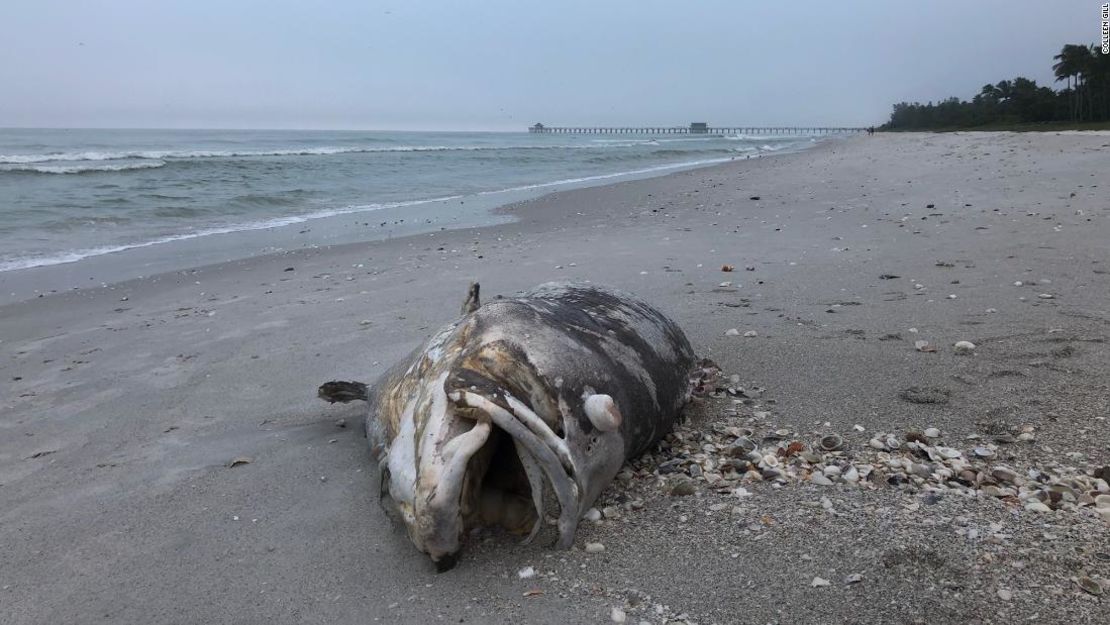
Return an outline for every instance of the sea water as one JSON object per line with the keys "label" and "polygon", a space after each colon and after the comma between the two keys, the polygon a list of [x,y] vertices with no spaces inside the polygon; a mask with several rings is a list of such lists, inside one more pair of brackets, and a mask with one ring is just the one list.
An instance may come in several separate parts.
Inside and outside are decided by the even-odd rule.
{"label": "sea water", "polygon": [[692,136],[584,135],[454,132],[283,131],[57,129],[0,129],[0,273],[82,261],[144,248],[149,258],[179,241],[219,238],[233,233],[270,232],[266,246],[234,245],[241,255],[286,247],[274,231],[299,234],[295,246],[314,245],[312,224],[347,214],[363,231],[346,233],[346,240],[383,238],[409,217],[431,227],[480,224],[491,206],[556,189],[640,177],[808,146],[813,136]]}

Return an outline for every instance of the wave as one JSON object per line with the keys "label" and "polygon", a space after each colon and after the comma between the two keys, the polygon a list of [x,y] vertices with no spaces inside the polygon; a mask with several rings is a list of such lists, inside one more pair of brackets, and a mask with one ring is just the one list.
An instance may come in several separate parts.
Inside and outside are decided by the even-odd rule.
{"label": "wave", "polygon": [[593,145],[586,144],[531,145],[409,146],[367,147],[330,147],[263,150],[148,150],[104,152],[89,151],[81,152],[58,152],[39,154],[0,154],[0,164],[29,164],[59,162],[107,161],[132,159],[147,160],[176,160],[218,158],[299,156],[323,156],[341,154],[405,152],[497,151],[516,150],[590,149],[603,149],[613,147],[635,147],[644,144],[640,142],[624,142]]}
{"label": "wave", "polygon": [[[353,205],[310,213],[202,229],[182,234],[164,236],[141,242],[68,251],[48,256],[24,257],[0,261],[0,272],[77,262],[86,258],[208,236],[281,227],[341,215],[447,201],[462,198],[462,194],[425,199],[395,202]],[[524,191],[651,173],[673,169],[694,167],[725,162],[731,158],[718,158],[667,164],[627,171],[565,179],[480,192],[476,195],[490,195]]]}
{"label": "wave", "polygon": [[45,174],[79,174],[97,172],[115,172],[159,168],[166,165],[165,161],[157,160],[151,161],[94,165],[36,165],[30,164],[0,165],[0,172],[40,173]]}
{"label": "wave", "polygon": [[[86,258],[214,235],[267,229],[301,223],[340,215],[448,201],[466,197],[462,194],[406,201],[352,205],[302,214],[200,229],[185,233],[164,236],[141,242],[66,251],[51,255],[0,259],[0,272],[77,262]],[[669,170],[691,168],[727,162],[739,157],[730,156],[664,164],[643,168],[610,173],[570,178],[479,192],[475,194],[483,196],[525,191],[656,173]],[[760,148],[747,147],[742,151],[776,151],[774,147],[765,145]],[[148,164],[155,167],[162,165]],[[540,146],[544,148],[557,146]]]}
{"label": "wave", "polygon": [[559,180],[490,191],[479,192],[478,195],[490,195],[518,191],[522,191],[569,184],[573,184],[614,178],[618,177],[638,175],[679,168],[689,168],[732,161],[732,158],[716,158],[702,160],[668,164],[628,171]]}
{"label": "wave", "polygon": [[275,228],[338,215],[452,200],[463,196],[456,195],[428,199],[376,204],[359,205],[321,211],[309,214],[275,218],[254,222],[246,222],[202,229],[182,234],[164,236],[141,242],[67,251],[49,256],[26,257],[0,261],[0,272],[77,262],[86,258],[180,241],[194,239],[214,235]]}

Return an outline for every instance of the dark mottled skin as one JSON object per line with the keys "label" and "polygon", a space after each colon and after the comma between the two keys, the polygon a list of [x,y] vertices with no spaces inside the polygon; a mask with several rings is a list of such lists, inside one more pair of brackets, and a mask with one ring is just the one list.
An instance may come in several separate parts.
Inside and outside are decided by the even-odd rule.
{"label": "dark mottled skin", "polygon": [[[593,426],[582,409],[582,394],[586,386],[613,397],[624,417],[621,426],[627,458],[640,454],[671,429],[688,396],[689,375],[694,367],[693,350],[680,328],[652,307],[627,295],[588,285],[560,285],[554,290],[543,288],[519,298],[489,302],[466,319],[472,337],[482,337],[494,326],[543,327],[563,334],[571,345],[589,350],[571,349],[567,343],[531,340],[523,335],[475,345],[465,350],[461,367],[456,368],[448,382],[452,390],[476,387],[497,397],[501,389],[509,389],[518,398],[527,401],[530,394],[562,398],[583,432],[593,431]],[[636,373],[639,364],[652,380],[659,406]],[[634,353],[635,359],[611,349],[613,340]],[[661,334],[663,345],[651,345],[646,336]],[[534,361],[540,350],[549,365],[545,368]],[[522,380],[541,391],[529,393],[521,389]],[[531,405],[542,418],[548,416],[540,406]],[[563,378],[562,388],[554,388],[555,377]],[[559,433],[563,424],[550,423]]]}

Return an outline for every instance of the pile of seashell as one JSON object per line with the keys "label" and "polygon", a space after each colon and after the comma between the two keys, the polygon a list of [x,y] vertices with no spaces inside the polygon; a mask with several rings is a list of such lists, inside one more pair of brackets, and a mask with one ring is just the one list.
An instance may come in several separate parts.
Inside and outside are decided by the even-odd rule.
{"label": "pile of seashell", "polygon": [[[657,477],[660,485],[673,495],[692,495],[700,485],[721,493],[735,492],[738,487],[751,482],[769,482],[773,485],[808,482],[824,486],[847,484],[870,489],[885,487],[929,493],[956,492],[970,496],[989,497],[1035,512],[1067,511],[1088,514],[1092,511],[1110,524],[1110,467],[1076,467],[1057,464],[1042,468],[1016,469],[994,461],[1001,451],[997,444],[978,441],[968,453],[942,443],[942,433],[936,428],[908,432],[902,436],[880,432],[854,450],[838,434],[829,434],[808,442],[789,430],[767,431],[758,436],[748,427],[741,426],[739,417],[731,417],[728,423],[715,423],[706,431],[685,426],[676,427],[655,449],[628,463],[617,478],[622,482]],[[1032,428],[1027,426],[1016,435],[1005,435],[1001,443],[1035,440]],[[755,411],[755,422],[770,416],[768,412]],[[760,389],[746,392],[747,396],[762,394]]]}

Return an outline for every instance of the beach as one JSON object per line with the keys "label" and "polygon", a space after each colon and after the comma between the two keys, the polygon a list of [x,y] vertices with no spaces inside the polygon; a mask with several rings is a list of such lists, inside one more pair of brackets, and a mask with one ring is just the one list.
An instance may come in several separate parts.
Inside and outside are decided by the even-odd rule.
{"label": "beach", "polygon": [[[631,291],[678,321],[697,352],[762,395],[734,409],[764,429],[788,429],[806,443],[835,432],[858,450],[874,435],[937,427],[951,447],[967,449],[1005,430],[1034,437],[997,446],[997,460],[1020,470],[1059,466],[1075,474],[1110,465],[1110,203],[1106,180],[1110,133],[1075,133],[887,133],[826,141],[798,153],[731,162],[658,177],[553,193],[500,208],[505,223],[263,255],[119,282],[20,299],[0,305],[0,605],[5,623],[604,623],[618,606],[632,623],[950,623],[1093,623],[1110,621],[1110,524],[1088,508],[1038,513],[997,497],[950,494],[931,498],[887,485],[746,484],[746,497],[699,486],[692,496],[672,497],[655,475],[613,485],[598,504],[620,514],[581,525],[574,550],[560,551],[490,532],[468,546],[459,567],[439,576],[377,506],[378,483],[360,426],[364,405],[329,406],[316,398],[316,386],[330,379],[372,380],[456,315],[470,281],[479,281],[486,301],[553,280],[586,280]],[[709,432],[728,398],[700,403],[686,427]],[[936,389],[945,401],[907,401],[909,388]],[[1102,581],[1101,597],[1078,586],[1080,577]],[[972,355],[956,354],[957,340],[976,344]],[[585,553],[586,542],[606,545],[602,553]]]}

